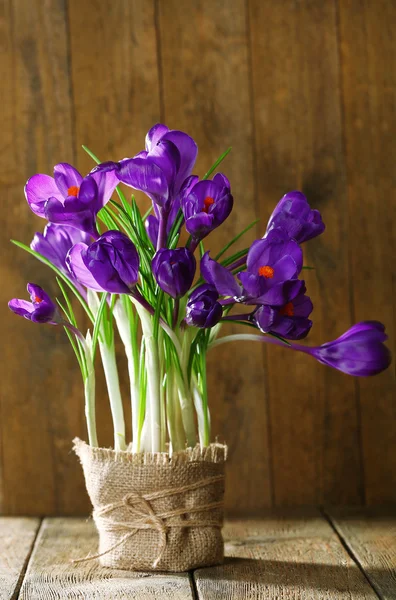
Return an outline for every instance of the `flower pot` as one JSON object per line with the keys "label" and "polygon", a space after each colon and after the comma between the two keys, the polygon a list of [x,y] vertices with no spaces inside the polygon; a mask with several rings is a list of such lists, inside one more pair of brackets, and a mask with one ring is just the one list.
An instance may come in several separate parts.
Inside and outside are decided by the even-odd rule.
{"label": "flower pot", "polygon": [[223,542],[221,531],[223,520],[224,469],[227,447],[216,443],[202,449],[198,446],[170,455],[166,453],[139,453],[92,447],[77,438],[74,442],[74,449],[82,464],[88,493],[94,509],[93,516],[99,535],[99,553],[83,560],[99,559],[102,566],[122,569],[152,571],[185,571],[195,568],[220,564],[223,560]]}

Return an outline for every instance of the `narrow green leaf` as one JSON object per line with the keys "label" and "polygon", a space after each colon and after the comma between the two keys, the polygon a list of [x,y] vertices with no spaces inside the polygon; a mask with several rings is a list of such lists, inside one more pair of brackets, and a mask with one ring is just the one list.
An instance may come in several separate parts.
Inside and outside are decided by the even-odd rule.
{"label": "narrow green leaf", "polygon": [[92,313],[83,297],[68,278],[56,267],[47,259],[42,255],[31,249],[31,248],[20,242],[15,240],[11,240],[12,243],[18,247],[24,250],[51,268],[58,276],[71,290],[77,298],[87,314],[91,322],[94,323],[94,318]]}
{"label": "narrow green leaf", "polygon": [[77,323],[76,320],[72,306],[65,289],[59,277],[56,277],[56,280],[65,300],[67,305],[70,321],[73,326],[77,327]]}
{"label": "narrow green leaf", "polygon": [[270,335],[272,337],[276,338],[284,343],[289,346],[291,346],[291,343],[282,337],[274,333],[268,333],[265,335]]}
{"label": "narrow green leaf", "polygon": [[315,270],[315,267],[307,266],[302,266],[302,269],[311,270]]}
{"label": "narrow green leaf", "polygon": [[233,147],[229,147],[216,161],[212,166],[207,172],[202,179],[204,180],[208,179],[211,175],[217,168],[230,152],[232,148]]}
{"label": "narrow green leaf", "polygon": [[258,223],[260,219],[256,219],[251,223],[241,232],[237,235],[216,255],[215,260],[218,261],[221,256],[234,244],[246,233]]}
{"label": "narrow green leaf", "polygon": [[94,328],[92,338],[92,362],[94,361],[99,333],[100,333],[100,327],[104,312],[106,304],[108,293],[104,292],[102,296],[94,324]]}
{"label": "narrow green leaf", "polygon": [[82,147],[86,153],[90,156],[95,163],[98,164],[101,162],[99,159],[87,146],[83,145],[82,146]]}

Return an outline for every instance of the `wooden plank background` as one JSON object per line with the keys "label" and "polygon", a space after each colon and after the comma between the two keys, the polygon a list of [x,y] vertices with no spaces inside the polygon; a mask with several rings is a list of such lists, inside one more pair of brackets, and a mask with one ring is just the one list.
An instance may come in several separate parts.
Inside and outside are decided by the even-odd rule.
{"label": "wooden plank background", "polygon": [[[90,510],[79,466],[70,451],[73,436],[85,436],[83,400],[79,373],[66,337],[51,328],[35,326],[15,317],[4,308],[9,298],[23,295],[26,281],[34,281],[56,292],[49,270],[8,243],[11,236],[27,243],[44,224],[27,209],[23,193],[24,180],[36,172],[49,172],[60,161],[72,161],[83,173],[91,168],[91,161],[80,148],[84,142],[104,160],[131,156],[142,147],[145,133],[157,120],[189,132],[199,143],[198,173],[202,173],[228,145],[234,148],[223,167],[232,181],[236,207],[228,222],[211,238],[215,248],[257,216],[263,219],[249,241],[262,232],[273,206],[285,192],[299,187],[323,213],[327,233],[306,247],[306,262],[316,268],[305,277],[315,305],[312,345],[333,339],[358,320],[377,319],[386,323],[393,349],[395,342],[395,242],[396,234],[395,165],[396,3],[389,0],[186,0],[0,0],[0,63],[2,87],[0,184],[2,205],[1,286],[0,511],[6,514],[82,514]],[[394,367],[376,378],[357,381],[285,350],[241,344],[221,347],[209,359],[213,432],[230,444],[226,508],[231,512],[250,513],[267,506],[297,504],[375,504],[396,501],[396,416]],[[99,379],[99,433],[103,444],[111,444],[111,422],[103,379]],[[126,373],[121,369],[123,388],[127,390]]]}

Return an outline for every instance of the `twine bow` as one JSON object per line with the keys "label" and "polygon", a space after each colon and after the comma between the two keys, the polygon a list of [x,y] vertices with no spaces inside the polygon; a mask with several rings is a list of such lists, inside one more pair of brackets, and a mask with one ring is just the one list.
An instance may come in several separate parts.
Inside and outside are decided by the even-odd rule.
{"label": "twine bow", "polygon": [[[186,520],[175,522],[167,522],[170,518],[192,513],[209,511],[223,506],[223,501],[212,502],[194,507],[182,507],[162,513],[156,513],[150,502],[163,498],[202,488],[224,479],[224,475],[218,475],[176,488],[170,488],[146,494],[140,494],[135,491],[128,492],[120,501],[106,505],[94,510],[93,516],[99,530],[103,529],[111,533],[119,531],[128,531],[125,535],[117,542],[101,553],[80,559],[75,559],[71,562],[78,563],[93,560],[106,555],[123,544],[141,530],[149,529],[159,531],[159,544],[157,557],[153,563],[153,568],[157,567],[166,549],[168,539],[167,535],[170,528],[203,527],[222,527],[222,519],[207,519],[203,518],[190,521]],[[113,521],[107,515],[120,508],[126,508],[132,520],[121,522]]]}

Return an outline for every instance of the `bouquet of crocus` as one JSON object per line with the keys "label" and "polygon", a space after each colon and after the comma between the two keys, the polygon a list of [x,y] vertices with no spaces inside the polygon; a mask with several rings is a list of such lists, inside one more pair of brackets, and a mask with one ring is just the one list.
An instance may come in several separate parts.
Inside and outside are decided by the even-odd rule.
{"label": "bouquet of crocus", "polygon": [[[134,453],[179,453],[200,444],[201,449],[209,448],[211,440],[206,378],[206,353],[225,341],[248,340],[274,344],[309,354],[320,362],[355,376],[375,375],[390,364],[390,353],[383,343],[386,339],[383,325],[373,321],[359,323],[335,340],[318,347],[309,347],[295,342],[306,337],[312,326],[310,317],[313,307],[301,275],[304,268],[301,244],[321,234],[325,228],[319,211],[311,209],[304,195],[297,191],[287,193],[278,203],[261,238],[244,250],[233,253],[233,246],[256,222],[230,240],[216,256],[212,256],[206,238],[228,218],[234,206],[229,179],[217,170],[228,151],[223,154],[202,178],[192,174],[197,155],[197,145],[188,134],[157,124],[146,134],[146,150],[118,162],[101,163],[87,150],[98,164],[84,179],[72,165],[62,163],[55,166],[54,177],[38,173],[28,180],[24,193],[32,211],[49,222],[42,233],[36,233],[29,248],[15,242],[55,270],[63,298],[56,305],[40,287],[34,284],[28,284],[31,302],[15,299],[8,304],[14,312],[32,321],[63,326],[75,351],[84,382],[86,414],[90,447],[98,446],[95,421],[95,381],[94,358],[99,347],[106,379],[114,427],[114,450]],[[116,328],[124,345],[128,361],[132,410],[132,441],[128,447],[115,353],[115,332]],[[142,216],[134,197],[129,201],[119,186],[120,182],[146,194],[152,202],[152,209]],[[77,324],[70,299],[71,292],[81,303],[91,323],[90,330],[85,336]],[[220,336],[229,321],[249,327],[249,333]],[[240,304],[250,308],[241,311]],[[111,199],[116,191],[118,199]]]}

